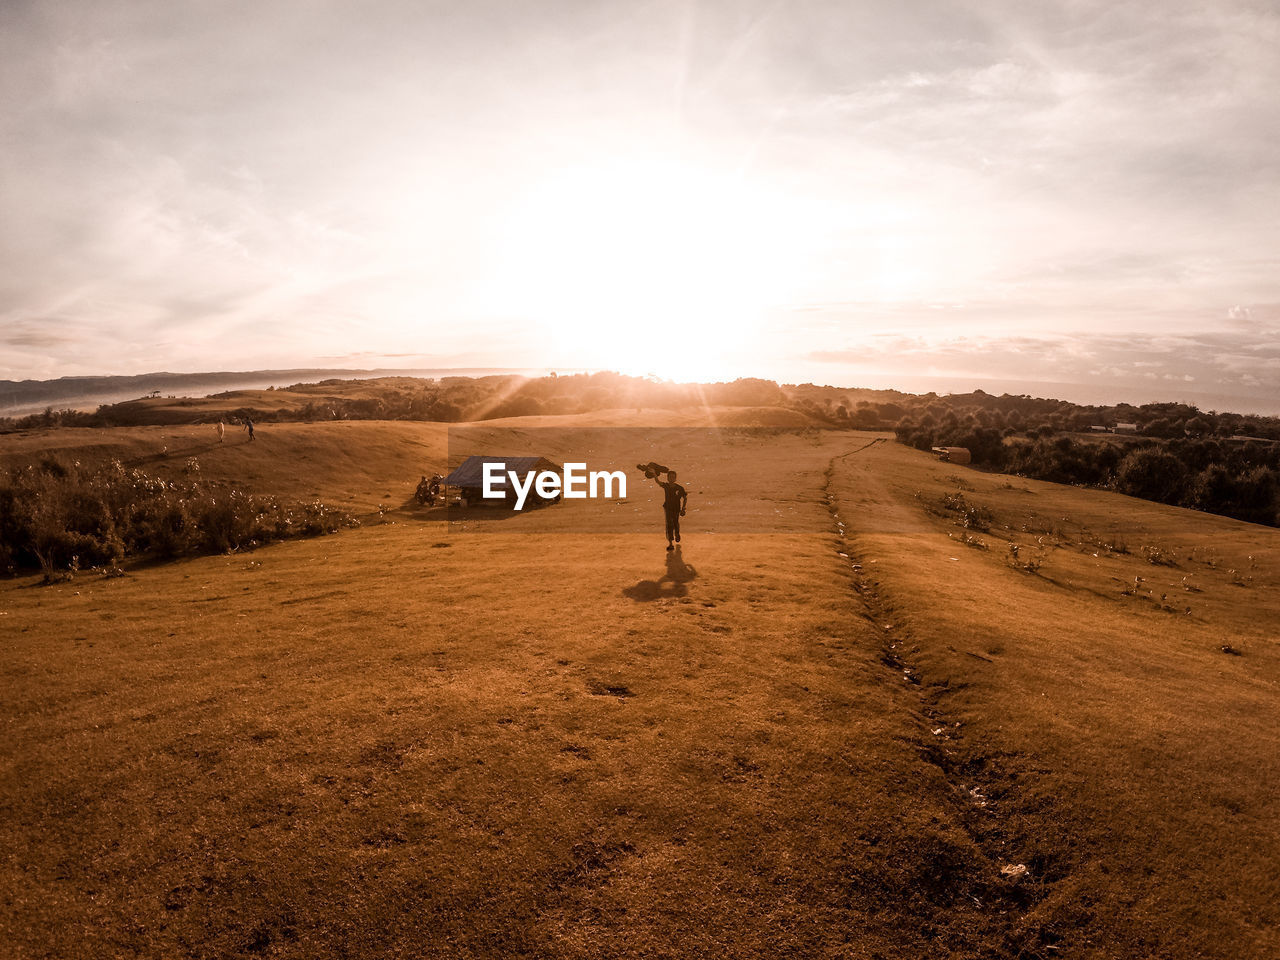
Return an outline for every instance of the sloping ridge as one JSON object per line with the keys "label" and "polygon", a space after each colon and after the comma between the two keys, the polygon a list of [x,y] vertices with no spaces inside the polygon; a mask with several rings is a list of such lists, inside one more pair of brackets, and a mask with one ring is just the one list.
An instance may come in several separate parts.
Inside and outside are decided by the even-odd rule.
{"label": "sloping ridge", "polygon": [[[1036,923],[1032,909],[1050,893],[1053,883],[1031,873],[1025,864],[1008,860],[1027,840],[1016,836],[1016,822],[1003,802],[1013,778],[1000,767],[1000,758],[980,757],[968,748],[960,721],[946,714],[937,685],[924,683],[919,668],[909,660],[915,644],[909,630],[880,593],[880,583],[872,572],[876,559],[845,518],[845,507],[836,492],[836,472],[852,473],[848,458],[874,449],[870,445],[832,459],[825,474],[823,491],[836,535],[836,556],[850,568],[851,585],[880,644],[880,662],[894,679],[914,691],[917,707],[903,725],[915,730],[914,745],[921,758],[937,767],[945,787],[933,800],[950,813],[949,821],[962,829],[967,842],[938,845],[936,838],[922,836],[914,855],[920,859],[919,873],[928,878],[920,904],[903,903],[902,910],[919,912],[923,923],[941,924],[946,931],[945,946],[953,956],[977,949],[983,956],[1003,958],[1054,956],[1063,934],[1053,926]],[[929,528],[859,469],[862,492],[878,505],[874,512],[860,511],[860,521],[914,536],[926,535]]]}
{"label": "sloping ridge", "polygon": [[[891,444],[831,462],[826,481],[839,552],[881,642],[881,664],[918,697],[916,748],[944,777],[956,817],[972,841],[972,858],[936,864],[938,872],[957,872],[991,956],[1061,957],[1264,958],[1280,956],[1280,889],[1273,866],[1280,860],[1280,799],[1267,785],[1280,781],[1280,727],[1274,694],[1280,678],[1279,530],[1100,492],[1031,481],[936,462],[922,453]],[[956,920],[948,933],[962,949],[972,930]]]}

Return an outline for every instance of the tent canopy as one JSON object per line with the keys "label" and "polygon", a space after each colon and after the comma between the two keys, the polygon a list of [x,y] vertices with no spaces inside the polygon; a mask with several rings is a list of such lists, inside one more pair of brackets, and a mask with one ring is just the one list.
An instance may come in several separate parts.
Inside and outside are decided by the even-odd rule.
{"label": "tent canopy", "polygon": [[484,468],[486,463],[503,464],[502,471],[495,479],[494,486],[499,489],[505,489],[509,481],[507,471],[513,471],[522,479],[530,472],[550,471],[560,473],[561,467],[544,457],[530,456],[505,457],[501,456],[486,456],[473,455],[468,457],[446,477],[444,482],[448,485],[463,488],[481,489],[484,484]]}

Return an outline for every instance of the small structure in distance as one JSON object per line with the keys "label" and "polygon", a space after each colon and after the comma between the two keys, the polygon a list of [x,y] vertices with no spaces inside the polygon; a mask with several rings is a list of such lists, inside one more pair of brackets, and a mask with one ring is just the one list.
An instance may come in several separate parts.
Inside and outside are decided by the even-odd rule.
{"label": "small structure in distance", "polygon": [[[460,497],[465,505],[484,504],[514,506],[519,496],[509,480],[508,470],[520,477],[526,479],[529,473],[538,474],[544,471],[560,472],[560,466],[543,457],[531,456],[518,457],[474,455],[468,457],[444,479],[444,486],[458,489]],[[504,492],[501,498],[484,498],[485,464],[503,465],[491,483]],[[559,496],[550,499],[540,497],[535,493],[531,497],[534,506],[559,500]]]}
{"label": "small structure in distance", "polygon": [[962,464],[969,464],[971,461],[971,454],[968,448],[951,446],[934,446],[931,450],[938,454],[938,459],[943,462]]}

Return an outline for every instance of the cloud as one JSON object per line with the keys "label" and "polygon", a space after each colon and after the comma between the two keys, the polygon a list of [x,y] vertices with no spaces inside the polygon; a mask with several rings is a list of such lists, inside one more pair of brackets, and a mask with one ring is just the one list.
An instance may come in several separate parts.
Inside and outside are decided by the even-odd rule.
{"label": "cloud", "polygon": [[0,332],[0,342],[9,347],[42,350],[59,347],[73,342],[73,338],[58,329],[59,323],[56,319],[21,321],[6,325]]}
{"label": "cloud", "polygon": [[[1219,331],[1171,335],[1143,334],[980,337],[914,337],[874,336],[854,348],[812,351],[806,359],[817,363],[838,365],[861,371],[898,372],[906,377],[924,374],[994,380],[1011,380],[1122,386],[1142,379],[1196,385],[1196,389],[1223,394],[1238,392],[1241,385],[1255,387],[1275,382],[1280,371],[1280,339],[1273,330],[1260,341],[1255,333]],[[1257,395],[1280,407],[1280,396],[1265,391]]]}
{"label": "cloud", "polygon": [[[803,265],[772,314],[784,328],[749,344],[766,366],[779,356],[837,354],[878,344],[931,369],[1030,370],[1055,375],[1251,377],[1264,384],[1280,312],[1276,130],[1280,120],[1280,12],[1244,1],[1032,4],[1003,1],[841,4],[835,0],[630,4],[584,2],[428,4],[382,0],[363,6],[286,0],[249,9],[208,0],[0,4],[0,327],[10,331],[9,373],[99,372],[104,361],[145,367],[292,365],[325,355],[487,355],[487,365],[558,364],[530,317],[486,309],[514,210],[565,169],[651,154],[705,167],[723,182],[744,183],[789,207],[773,240]],[[601,353],[599,367],[625,359]]]}

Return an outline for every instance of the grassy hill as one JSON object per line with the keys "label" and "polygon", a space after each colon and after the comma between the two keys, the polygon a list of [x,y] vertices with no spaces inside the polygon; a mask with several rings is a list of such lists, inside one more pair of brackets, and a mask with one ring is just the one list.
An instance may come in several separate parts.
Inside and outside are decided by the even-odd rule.
{"label": "grassy hill", "polygon": [[[1094,956],[1272,956],[1280,946],[1276,931],[1278,832],[1270,825],[1280,813],[1280,798],[1266,786],[1280,776],[1277,714],[1280,536],[1272,529],[1166,507],[1127,497],[956,469],[892,447],[837,463],[831,488],[854,531],[851,556],[863,564],[862,587],[898,660],[919,680],[932,757],[950,778],[975,799],[971,828],[988,849],[1015,851],[1047,888],[1028,920],[1058,918],[1059,953]],[[986,531],[963,525],[976,514]]]}
{"label": "grassy hill", "polygon": [[247,492],[271,494],[291,499],[322,499],[363,514],[376,510],[379,504],[402,504],[409,500],[420,477],[442,467],[446,433],[445,425],[409,422],[344,422],[269,424],[258,429],[252,444],[243,428],[229,427],[221,444],[213,426],[149,426],[122,428],[67,428],[10,435],[0,447],[0,470],[50,457],[91,464],[118,458],[125,466],[170,479],[191,475],[190,462],[194,457],[200,478],[232,485]]}
{"label": "grassy hill", "polygon": [[665,555],[656,490],[633,477],[626,499],[564,503],[522,515],[428,511],[408,503],[416,479],[457,459],[444,425],[377,421],[265,425],[252,445],[238,432],[219,445],[209,426],[34,432],[2,437],[0,464],[45,456],[122,459],[177,476],[195,456],[202,476],[262,493],[327,499],[367,515],[365,526],[334,536],[36,588],[34,577],[0,583],[0,702],[4,717],[0,930],[13,956],[340,956],[1269,957],[1278,954],[1280,721],[1277,717],[1280,531],[1103,493],[1016,479],[944,464],[873,435],[791,428],[778,413],[736,407],[704,416],[628,412],[484,422],[465,434],[469,450],[526,441],[538,453],[624,467],[654,455],[678,468],[692,496],[681,553]]}

